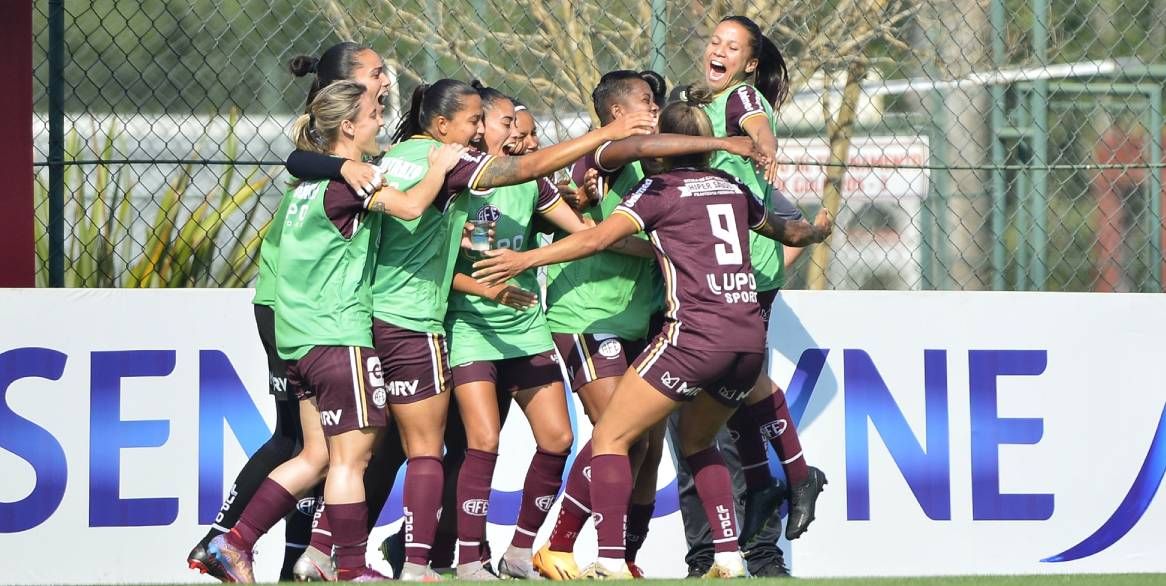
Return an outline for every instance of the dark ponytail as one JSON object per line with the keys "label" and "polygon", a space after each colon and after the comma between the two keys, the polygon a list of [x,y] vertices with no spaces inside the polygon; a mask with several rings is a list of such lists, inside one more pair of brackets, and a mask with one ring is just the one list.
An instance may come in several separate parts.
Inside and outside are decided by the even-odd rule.
{"label": "dark ponytail", "polygon": [[738,15],[725,17],[721,22],[731,21],[743,27],[749,33],[750,39],[751,57],[758,59],[755,85],[762,95],[767,98],[776,110],[788,98],[790,89],[790,82],[788,70],[783,56],[773,41],[764,35],[758,25],[750,18]]}
{"label": "dark ponytail", "polygon": [[425,133],[435,118],[439,116],[451,118],[463,107],[463,98],[470,95],[476,95],[479,91],[464,82],[452,79],[442,79],[432,84],[423,83],[415,88],[412,94],[408,111],[404,114],[392,138],[393,145],[415,135]]}
{"label": "dark ponytail", "polygon": [[292,58],[288,64],[289,71],[297,77],[303,77],[311,74],[315,74],[305,105],[305,113],[318,92],[323,88],[336,81],[347,80],[352,80],[355,70],[359,65],[356,55],[371,48],[351,41],[345,41],[332,46],[323,52],[319,58],[301,55]]}
{"label": "dark ponytail", "polygon": [[476,79],[471,81],[470,85],[478,94],[482,101],[483,110],[488,110],[492,108],[494,104],[501,100],[510,100],[513,104],[513,100],[501,92],[493,88],[486,86],[479,80]]}

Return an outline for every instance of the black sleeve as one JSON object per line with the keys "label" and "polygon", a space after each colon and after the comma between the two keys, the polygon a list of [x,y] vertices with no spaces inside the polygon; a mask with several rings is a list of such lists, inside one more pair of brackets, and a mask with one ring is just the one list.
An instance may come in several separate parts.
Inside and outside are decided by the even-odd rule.
{"label": "black sleeve", "polygon": [[287,158],[286,167],[289,173],[298,179],[307,181],[328,180],[344,181],[341,170],[346,159],[302,150],[296,150]]}

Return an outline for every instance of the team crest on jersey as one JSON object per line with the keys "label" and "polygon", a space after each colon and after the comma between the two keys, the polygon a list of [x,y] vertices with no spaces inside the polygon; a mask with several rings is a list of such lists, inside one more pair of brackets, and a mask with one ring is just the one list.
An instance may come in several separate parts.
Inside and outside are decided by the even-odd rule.
{"label": "team crest on jersey", "polygon": [[378,387],[374,392],[372,398],[374,405],[379,408],[383,408],[387,403],[387,393],[383,387]]}
{"label": "team crest on jersey", "polygon": [[496,222],[501,216],[500,211],[494,205],[487,204],[478,210],[476,217],[477,221],[483,221]]}
{"label": "team crest on jersey", "polygon": [[614,359],[621,353],[622,347],[620,342],[618,339],[610,338],[601,343],[598,350],[600,355],[609,359]]}

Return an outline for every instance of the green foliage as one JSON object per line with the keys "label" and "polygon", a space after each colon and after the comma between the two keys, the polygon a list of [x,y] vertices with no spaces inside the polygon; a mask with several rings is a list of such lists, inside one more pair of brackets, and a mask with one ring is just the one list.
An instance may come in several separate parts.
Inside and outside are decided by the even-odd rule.
{"label": "green foliage", "polygon": [[[243,174],[234,166],[227,166],[215,189],[201,194],[194,188],[192,166],[183,166],[161,192],[154,217],[147,222],[141,215],[136,171],[127,166],[99,166],[68,165],[65,172],[65,287],[242,287],[250,283],[257,273],[258,249],[269,222],[254,226],[262,206],[259,196],[271,183],[271,177],[257,167]],[[34,196],[38,286],[47,286],[49,254],[47,169],[35,178]],[[89,147],[103,159],[109,159],[120,139],[116,123],[111,123],[103,135],[88,137]],[[222,148],[234,160],[240,145],[234,130],[239,115],[233,111],[229,119],[228,136]],[[82,148],[82,139],[74,129],[66,136],[66,161],[77,160]],[[193,210],[187,211],[191,203],[198,202]]]}

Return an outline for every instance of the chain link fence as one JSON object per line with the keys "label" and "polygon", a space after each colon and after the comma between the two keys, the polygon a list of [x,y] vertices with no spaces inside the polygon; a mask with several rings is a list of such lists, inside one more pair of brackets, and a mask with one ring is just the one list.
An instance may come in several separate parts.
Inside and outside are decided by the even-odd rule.
{"label": "chain link fence", "polygon": [[604,71],[655,68],[674,86],[704,79],[703,49],[714,25],[726,14],[743,14],[755,19],[785,53],[795,91],[780,113],[781,188],[809,213],[824,204],[837,214],[834,240],[801,256],[791,269],[793,287],[860,289],[968,289],[1102,291],[1162,291],[1163,265],[1162,90],[1166,77],[1166,0],[826,0],[610,0],[346,0],[173,0],[68,2],[37,0],[34,10],[34,129],[38,284],[73,286],[244,286],[253,281],[258,244],[287,180],[281,161],[292,149],[286,130],[302,105],[308,83],[287,73],[287,60],[349,38],[373,46],[390,66],[393,83],[386,120],[394,126],[403,99],[421,79],[478,78],[528,104],[549,141],[580,134],[593,123],[589,94]]}

